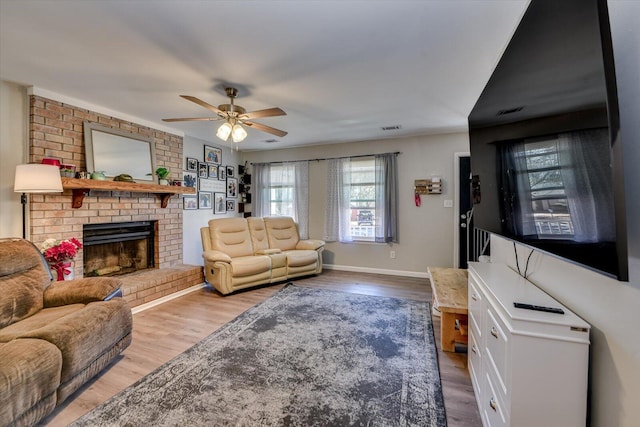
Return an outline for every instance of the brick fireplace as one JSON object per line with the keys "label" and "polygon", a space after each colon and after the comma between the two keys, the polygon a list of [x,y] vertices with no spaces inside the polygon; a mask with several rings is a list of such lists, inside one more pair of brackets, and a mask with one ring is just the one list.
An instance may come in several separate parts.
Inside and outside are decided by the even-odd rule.
{"label": "brick fireplace", "polygon": [[[70,189],[61,194],[31,194],[29,208],[31,241],[38,245],[48,238],[65,239],[75,237],[82,241],[83,226],[124,222],[154,222],[155,232],[154,242],[156,246],[153,262],[155,268],[160,270],[175,268],[184,270],[182,251],[183,215],[181,198],[177,196],[170,197],[167,207],[163,209],[154,194],[123,191],[90,191],[80,208],[72,208],[72,193]],[[29,145],[29,161],[38,164],[45,157],[59,158],[63,164],[75,164],[78,171],[86,170],[83,125],[84,121],[96,122],[106,126],[146,136],[152,137],[156,148],[156,167],[164,166],[171,171],[169,179],[181,179],[183,160],[183,141],[182,137],[35,95],[30,95]],[[75,277],[84,277],[83,258],[84,254],[82,250],[75,262]],[[156,291],[165,295],[170,292],[193,285],[177,280],[182,284]],[[147,292],[144,298],[130,297],[130,301],[137,300],[146,302],[151,294]]]}

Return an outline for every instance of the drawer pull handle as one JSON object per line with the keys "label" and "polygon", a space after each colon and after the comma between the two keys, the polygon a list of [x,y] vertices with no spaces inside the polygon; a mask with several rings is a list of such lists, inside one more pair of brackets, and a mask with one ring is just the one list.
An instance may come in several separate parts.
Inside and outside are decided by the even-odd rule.
{"label": "drawer pull handle", "polygon": [[494,399],[495,398],[491,398],[489,402],[489,405],[492,410],[497,411],[497,405]]}
{"label": "drawer pull handle", "polygon": [[492,327],[490,333],[491,331],[491,336],[492,334],[495,338],[499,338],[499,336],[498,332],[495,327]]}
{"label": "drawer pull handle", "polygon": [[475,345],[472,345],[471,349],[474,354],[477,354],[477,350]]}
{"label": "drawer pull handle", "polygon": [[471,299],[475,301],[479,300],[478,299],[477,294],[473,293],[475,294],[472,294]]}

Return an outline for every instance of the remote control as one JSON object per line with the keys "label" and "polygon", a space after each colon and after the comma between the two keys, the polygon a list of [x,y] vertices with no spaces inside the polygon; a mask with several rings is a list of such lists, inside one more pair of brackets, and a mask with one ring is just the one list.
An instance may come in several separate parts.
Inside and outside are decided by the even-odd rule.
{"label": "remote control", "polygon": [[540,306],[533,305],[524,303],[514,302],[514,307],[524,309],[553,313],[560,314],[564,314],[563,310],[559,308]]}

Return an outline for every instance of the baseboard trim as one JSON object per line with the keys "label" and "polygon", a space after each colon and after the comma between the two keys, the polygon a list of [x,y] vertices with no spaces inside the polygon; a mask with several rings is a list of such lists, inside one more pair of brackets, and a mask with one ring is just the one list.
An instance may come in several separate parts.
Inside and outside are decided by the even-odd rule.
{"label": "baseboard trim", "polygon": [[206,286],[206,283],[201,283],[171,294],[165,296],[154,300],[147,303],[136,306],[131,309],[133,315],[174,299],[198,290]]}
{"label": "baseboard trim", "polygon": [[349,266],[341,265],[323,264],[323,268],[330,270],[334,270],[354,272],[367,273],[388,275],[397,276],[411,277],[418,278],[428,278],[428,272],[407,271],[399,270],[382,269],[365,267]]}

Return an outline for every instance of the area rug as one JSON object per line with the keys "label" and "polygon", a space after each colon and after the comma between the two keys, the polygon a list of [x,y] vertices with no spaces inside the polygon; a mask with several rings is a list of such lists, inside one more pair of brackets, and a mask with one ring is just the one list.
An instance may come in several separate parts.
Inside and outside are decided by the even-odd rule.
{"label": "area rug", "polygon": [[428,302],[353,294],[329,290],[305,288],[289,284],[271,297],[241,315],[197,344],[76,421],[73,426],[433,426],[447,426]]}

